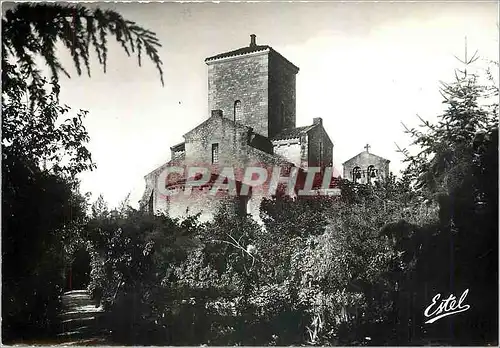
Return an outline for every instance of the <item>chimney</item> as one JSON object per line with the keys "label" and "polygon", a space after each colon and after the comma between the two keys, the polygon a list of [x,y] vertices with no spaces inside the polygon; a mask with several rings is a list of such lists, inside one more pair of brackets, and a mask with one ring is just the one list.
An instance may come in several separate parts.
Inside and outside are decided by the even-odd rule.
{"label": "chimney", "polygon": [[317,125],[322,125],[322,118],[318,117],[319,118],[313,118],[313,124],[315,125],[319,124]]}
{"label": "chimney", "polygon": [[251,34],[250,37],[251,39],[250,44],[249,46],[251,47],[255,47],[256,45],[256,36],[255,34]]}
{"label": "chimney", "polygon": [[211,110],[211,117],[222,117],[223,113],[222,110],[218,109],[214,110]]}

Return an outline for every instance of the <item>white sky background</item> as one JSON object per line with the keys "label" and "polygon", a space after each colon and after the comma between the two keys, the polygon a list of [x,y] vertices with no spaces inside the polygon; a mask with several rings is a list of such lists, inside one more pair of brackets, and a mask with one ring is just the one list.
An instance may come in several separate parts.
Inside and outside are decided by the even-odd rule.
{"label": "white sky background", "polygon": [[[464,36],[467,36],[470,53],[477,49],[482,57],[498,61],[498,2],[450,3],[400,3],[185,3],[101,4],[103,8],[113,8],[125,17],[157,33],[163,46],[160,51],[164,66],[165,88],[161,86],[159,76],[152,63],[144,58],[142,67],[138,67],[136,59],[127,57],[119,45],[110,41],[107,73],[103,74],[95,59],[91,77],[61,78],[61,100],[73,108],[90,110],[85,123],[91,138],[89,148],[98,167],[95,171],[81,174],[83,192],[91,191],[95,200],[100,193],[114,207],[130,192],[132,205],[136,206],[144,190],[144,175],[170,159],[170,146],[183,141],[182,135],[209,117],[207,93],[207,70],[204,61],[206,57],[249,45],[249,34],[257,34],[257,43],[271,46],[300,68],[297,78],[297,126],[312,124],[313,117],[320,117],[334,144],[334,166],[340,170],[343,162],[362,151],[366,142],[371,145],[371,152],[391,160],[391,169],[396,175],[403,167],[394,142],[406,147],[410,140],[403,132],[401,121],[413,127],[419,123],[416,114],[432,121],[442,109],[439,81],[452,81],[454,69],[461,66],[454,56],[464,56]],[[66,52],[60,52],[65,67],[70,67],[73,63]]]}

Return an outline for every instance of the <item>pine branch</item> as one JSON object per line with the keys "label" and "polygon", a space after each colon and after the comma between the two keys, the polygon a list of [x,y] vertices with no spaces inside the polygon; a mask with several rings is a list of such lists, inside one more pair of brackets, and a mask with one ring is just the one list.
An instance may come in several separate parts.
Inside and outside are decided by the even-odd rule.
{"label": "pine branch", "polygon": [[410,158],[409,153],[407,149],[405,148],[401,148],[395,141],[394,145],[395,144],[397,148],[397,152],[402,154],[404,155],[406,160],[411,160],[411,156]]}
{"label": "pine branch", "polygon": [[[157,68],[162,85],[164,85],[162,64],[157,47],[162,47],[155,33],[139,26],[134,22],[126,20],[117,12],[109,10],[104,11],[97,9],[92,11],[85,7],[75,4],[62,5],[58,4],[30,3],[19,3],[15,9],[7,11],[2,21],[3,38],[2,43],[2,62],[10,56],[17,60],[18,66],[25,66],[29,72],[35,71],[32,57],[39,55],[43,57],[57,83],[60,73],[70,76],[67,71],[56,58],[56,42],[61,42],[69,50],[78,75],[82,74],[82,64],[90,77],[90,61],[89,50],[92,45],[97,54],[99,64],[105,73],[107,67],[108,37],[114,37],[128,56],[132,52],[137,52],[139,63],[141,62],[141,53],[145,53]],[[37,79],[38,75],[30,73],[28,79]]]}

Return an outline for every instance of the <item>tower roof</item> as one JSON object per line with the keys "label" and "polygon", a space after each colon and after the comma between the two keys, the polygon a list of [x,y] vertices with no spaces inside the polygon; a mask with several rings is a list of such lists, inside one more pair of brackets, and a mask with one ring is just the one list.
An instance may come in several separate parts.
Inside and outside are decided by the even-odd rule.
{"label": "tower roof", "polygon": [[217,55],[206,58],[205,61],[209,61],[218,59],[223,58],[235,56],[243,55],[256,52],[268,50],[272,49],[270,46],[266,45],[257,45],[253,46],[250,46],[244,47],[234,50],[218,54]]}
{"label": "tower roof", "polygon": [[224,58],[239,56],[262,51],[268,51],[273,53],[280,57],[294,68],[295,68],[298,73],[299,68],[292,63],[275,50],[270,46],[266,45],[256,45],[256,36],[252,33],[251,40],[249,45],[235,50],[229,51],[212,56],[205,59],[205,63],[206,62],[212,61]]}

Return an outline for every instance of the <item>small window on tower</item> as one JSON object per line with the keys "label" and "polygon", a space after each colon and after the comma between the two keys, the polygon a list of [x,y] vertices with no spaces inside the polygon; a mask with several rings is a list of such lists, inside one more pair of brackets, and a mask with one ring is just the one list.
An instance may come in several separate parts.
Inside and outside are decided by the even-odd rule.
{"label": "small window on tower", "polygon": [[213,145],[212,143],[212,163],[214,164],[218,163],[219,159],[219,152],[218,143],[214,143]]}
{"label": "small window on tower", "polygon": [[241,102],[240,100],[236,100],[234,104],[234,121],[241,121],[242,119],[242,107]]}

